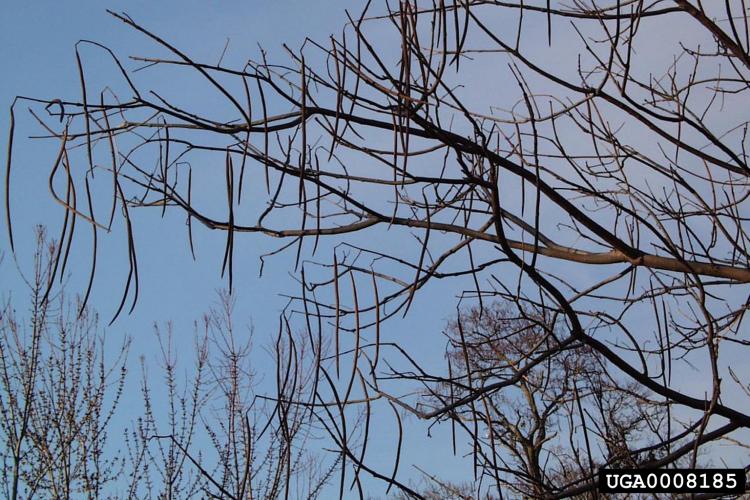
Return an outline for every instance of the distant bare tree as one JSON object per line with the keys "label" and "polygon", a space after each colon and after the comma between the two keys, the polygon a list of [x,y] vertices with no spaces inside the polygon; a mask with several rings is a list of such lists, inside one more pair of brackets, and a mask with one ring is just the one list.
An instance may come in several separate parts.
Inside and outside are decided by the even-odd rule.
{"label": "distant bare tree", "polygon": [[[335,461],[329,464],[310,449],[310,442],[314,439],[304,407],[289,405],[287,401],[300,401],[310,390],[309,366],[304,364],[309,357],[303,342],[298,343],[284,331],[278,345],[276,364],[283,373],[287,362],[293,363],[287,376],[279,380],[277,397],[270,398],[257,393],[258,385],[254,371],[250,337],[236,333],[233,321],[233,300],[227,295],[222,295],[219,307],[211,311],[196,328],[196,357],[192,381],[181,384],[174,344],[172,324],[167,324],[166,332],[156,329],[164,380],[155,381],[142,358],[143,373],[141,384],[145,412],[126,436],[129,452],[130,487],[127,498],[200,498],[209,497],[231,499],[263,498],[318,498],[336,465]],[[167,396],[165,402],[153,394],[156,390]],[[297,350],[290,358],[289,349]]]}
{"label": "distant bare tree", "polygon": [[[554,338],[561,334],[548,329],[550,318],[539,314],[531,314],[523,308],[495,302],[482,308],[476,307],[461,313],[448,327],[449,346],[447,356],[451,378],[444,389],[431,398],[433,408],[472,397],[472,387],[494,385],[496,389],[473,404],[456,406],[452,418],[470,437],[477,449],[478,466],[489,479],[495,478],[508,490],[524,497],[541,498],[577,485],[602,466],[635,468],[669,455],[669,442],[666,438],[667,407],[650,400],[638,384],[614,377],[606,371],[606,365],[594,351],[582,345],[560,349]],[[549,359],[532,367],[526,363],[541,351],[551,353]]]}
{"label": "distant bare tree", "polygon": [[313,366],[305,339],[283,329],[274,348],[279,375],[273,397],[264,396],[253,371],[259,356],[251,353],[250,334],[235,332],[232,298],[222,294],[219,308],[213,309],[196,328],[195,369],[179,370],[171,323],[164,330],[156,328],[162,377],[154,379],[147,358],[141,357],[142,374],[140,387],[143,403],[142,413],[130,403],[131,428],[124,434],[124,447],[117,439],[119,431],[111,421],[126,388],[126,360],[130,345],[129,337],[125,337],[119,350],[105,349],[106,338],[99,328],[97,315],[86,309],[70,305],[62,292],[50,293],[55,257],[60,247],[47,239],[45,230],[38,228],[33,274],[29,282],[31,305],[28,323],[18,317],[10,299],[4,302],[0,314],[0,476],[6,498],[202,498],[206,495],[229,499],[297,497],[318,498],[338,462],[321,459],[311,445],[316,438],[304,407],[293,403],[309,396]]}
{"label": "distant bare tree", "polygon": [[[171,55],[133,58],[145,69],[199,79],[215,93],[189,103],[169,97],[175,77],[161,79],[167,89],[141,89],[118,56],[99,43],[85,43],[114,61],[121,93],[92,88],[80,52],[81,99],[27,99],[45,108],[52,120],[32,111],[59,148],[48,183],[67,216],[89,223],[94,237],[121,215],[127,233],[129,274],[116,315],[135,304],[139,284],[132,210],[180,212],[187,221],[186,245],[192,250],[194,225],[220,233],[226,241],[222,270],[234,288],[235,240],[250,233],[282,239],[278,252],[291,251],[302,288],[281,323],[299,313],[315,364],[311,399],[283,403],[284,413],[299,405],[328,433],[340,460],[339,496],[355,486],[363,496],[360,477],[366,474],[409,496],[421,497],[399,474],[404,410],[433,423],[449,421],[470,427],[473,462],[491,475],[493,495],[513,484],[518,493],[556,497],[594,493],[594,464],[671,467],[685,459],[695,466],[700,452],[721,439],[740,458],[750,424],[747,358],[750,340],[742,323],[750,301],[747,217],[750,191],[747,153],[750,23],[745,3],[674,0],[597,2],[405,1],[375,11],[372,2],[335,37],[320,43],[309,40],[283,64],[269,63],[265,53],[241,67],[198,61],[125,13],[112,15]],[[516,311],[510,316],[534,325],[527,335],[481,347],[454,342],[453,351],[473,354],[451,374],[420,363],[419,353],[406,352],[388,329],[389,319],[408,313],[419,291],[432,286],[453,292],[476,318],[494,300]],[[390,471],[371,464],[366,455],[374,411],[392,411],[399,438]],[[558,464],[543,470],[535,450],[556,418],[578,439],[553,452]],[[12,243],[12,149],[6,176],[7,225]],[[422,410],[424,392],[443,397],[446,386],[454,395],[426,412]],[[525,423],[512,421],[499,401],[513,399]],[[94,173],[107,174],[107,186],[89,189]],[[559,400],[553,416],[531,406]],[[646,409],[623,415],[619,409],[636,401]],[[478,435],[479,416],[487,422],[488,435]],[[70,241],[73,227],[65,225],[60,239]],[[94,216],[96,203],[107,205],[106,215]],[[86,189],[88,207],[75,200]],[[220,189],[206,179],[224,179]],[[429,343],[438,335],[420,331]],[[198,160],[210,173],[193,168]]]}
{"label": "distant bare tree", "polygon": [[31,298],[28,322],[18,318],[10,300],[4,301],[0,315],[0,434],[3,443],[0,453],[0,472],[5,498],[101,498],[116,481],[123,468],[122,457],[107,447],[111,440],[112,429],[110,422],[121,398],[126,374],[125,365],[129,342],[126,337],[114,355],[104,353],[105,337],[99,329],[97,316],[86,309],[79,310],[71,306],[64,295],[48,296],[49,286],[58,247],[47,239],[45,231],[38,227],[33,274],[27,282]]}

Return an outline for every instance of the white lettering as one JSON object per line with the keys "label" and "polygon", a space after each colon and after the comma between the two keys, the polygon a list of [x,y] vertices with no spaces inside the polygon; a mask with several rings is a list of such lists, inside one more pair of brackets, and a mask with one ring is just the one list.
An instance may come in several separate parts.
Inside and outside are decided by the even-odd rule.
{"label": "white lettering", "polygon": [[[660,478],[660,486],[663,488],[669,488],[669,487],[671,483],[671,477],[667,474],[663,474]],[[666,479],[666,483],[665,485],[665,481]]]}
{"label": "white lettering", "polygon": [[634,478],[633,484],[633,488],[645,488],[645,483],[641,475],[635,475]]}
{"label": "white lettering", "polygon": [[612,488],[613,489],[617,487],[618,483],[618,475],[612,474],[606,474],[605,477],[607,485],[608,488]]}

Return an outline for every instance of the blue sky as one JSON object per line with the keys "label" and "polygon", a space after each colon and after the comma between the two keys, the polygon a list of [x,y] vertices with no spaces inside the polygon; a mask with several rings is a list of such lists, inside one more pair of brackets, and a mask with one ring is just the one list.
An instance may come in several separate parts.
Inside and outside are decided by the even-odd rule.
{"label": "blue sky", "polygon": [[[162,54],[149,40],[107,15],[104,8],[125,12],[199,61],[217,61],[229,39],[224,61],[231,66],[241,66],[248,57],[258,57],[258,43],[268,51],[270,61],[287,61],[281,43],[297,49],[306,36],[325,41],[330,34],[339,33],[345,20],[344,7],[358,13],[361,2],[326,1],[255,1],[251,2],[147,1],[108,2],[82,1],[66,3],[48,1],[14,2],[4,6],[0,26],[0,55],[4,70],[0,85],[0,103],[6,108],[16,94],[50,98],[76,98],[80,94],[74,47],[79,38],[103,42],[122,56]],[[153,360],[155,352],[151,324],[174,320],[185,365],[190,363],[193,323],[216,299],[216,291],[227,285],[220,275],[224,236],[196,227],[197,262],[190,260],[183,217],[169,211],[164,221],[153,218],[136,229],[142,286],[138,305],[132,316],[123,316],[109,329],[110,337],[127,334],[133,336],[132,362],[141,354]],[[23,139],[26,134],[38,131],[22,105],[16,109],[17,127],[12,197],[17,254],[22,268],[28,268],[33,224],[45,223],[55,235],[63,216],[48,195],[46,180],[56,144]],[[298,286],[290,274],[292,258],[288,255],[267,261],[263,278],[258,277],[259,255],[277,247],[280,243],[257,235],[238,240],[235,277],[238,312],[237,321],[256,326],[255,345],[267,345],[276,328],[278,316],[288,301],[280,294],[297,292]],[[439,360],[444,344],[438,332],[455,310],[455,293],[465,287],[454,280],[449,287],[431,286],[418,295],[408,318],[389,323],[383,340],[396,340],[426,359]],[[126,272],[123,233],[120,229],[103,240],[93,304],[108,322],[118,303]],[[157,78],[146,69],[137,76],[144,85],[171,90],[175,99],[201,107],[210,113],[223,104],[203,99],[200,84],[173,80],[179,73],[162,73]],[[430,447],[421,445],[426,438],[426,432],[410,433],[412,454],[432,470],[454,479],[469,478],[470,469],[443,467],[437,437],[430,440]],[[78,230],[83,236],[74,243],[71,267],[70,290],[83,290],[90,260],[85,232],[89,229],[81,224]],[[118,85],[111,62],[98,51],[82,47],[86,75],[97,82]],[[23,288],[9,253],[5,230],[0,237],[0,251],[7,255],[0,269],[4,290],[12,290],[18,300],[23,300]],[[382,444],[383,470],[387,470],[394,435],[386,436],[371,449],[374,458]],[[604,271],[579,268],[571,280],[592,281]],[[472,80],[482,81],[487,69],[466,64],[462,78],[468,73]],[[0,152],[4,159],[9,120],[0,118]],[[492,93],[475,92],[466,97],[478,107]],[[265,352],[259,349],[259,372],[272,367]],[[319,260],[329,261],[333,244],[322,245]],[[125,404],[119,418],[123,426],[131,417]],[[408,455],[401,468],[406,477],[415,476],[408,468]],[[488,78],[484,87],[497,92]],[[440,340],[425,342],[426,333]],[[126,61],[128,68],[138,67],[138,63]],[[373,493],[382,494],[381,484]],[[131,380],[139,374],[133,369]]]}
{"label": "blue sky", "polygon": [[[80,95],[74,45],[80,38],[103,42],[123,58],[129,69],[139,65],[124,58],[129,55],[159,55],[159,49],[142,36],[106,14],[105,8],[125,12],[199,61],[217,61],[229,39],[224,62],[240,67],[248,57],[259,57],[258,44],[268,51],[270,60],[287,61],[281,44],[297,49],[307,35],[320,41],[339,31],[346,21],[345,6],[358,13],[359,3],[334,1],[260,1],[248,2],[148,1],[106,2],[86,1],[67,3],[43,1],[6,3],[0,23],[0,55],[5,72],[0,82],[0,100],[4,113],[15,95],[49,98],[77,99]],[[196,228],[197,262],[190,260],[183,217],[168,213],[166,218],[135,229],[142,284],[138,304],[132,316],[123,315],[107,330],[110,340],[126,334],[132,336],[130,383],[136,382],[138,356],[145,355],[155,373],[156,349],[152,324],[174,321],[179,356],[184,368],[192,364],[192,322],[217,301],[216,292],[227,284],[220,276],[224,237]],[[33,243],[33,224],[47,224],[51,236],[58,237],[62,214],[49,196],[46,177],[57,146],[52,142],[27,140],[26,135],[39,132],[23,105],[17,106],[11,203],[19,269],[28,269]],[[279,242],[256,236],[238,242],[235,276],[238,323],[255,326],[257,372],[273,369],[265,348],[275,333],[279,314],[288,301],[279,294],[299,291],[290,274],[290,257],[268,260],[262,278],[258,277],[260,254],[277,247]],[[454,309],[453,294],[430,294],[430,300],[417,297],[410,316],[383,332],[384,340],[398,340],[403,346],[419,346],[420,354],[440,357],[444,344],[441,339],[427,344],[417,336],[427,329],[437,334]],[[122,227],[103,237],[91,305],[100,312],[105,325],[117,307],[127,272]],[[67,281],[69,292],[83,292],[90,260],[87,227],[80,223],[73,248]],[[424,432],[407,436],[422,465],[454,479],[463,479],[471,470],[443,470],[441,453],[449,453],[447,439],[437,446],[438,438],[430,439],[431,453],[425,455]],[[87,77],[98,83],[117,85],[112,63],[99,51],[83,46],[81,52]],[[0,247],[5,256],[1,269],[3,291],[13,293],[17,304],[23,307],[24,288],[10,251],[4,226]],[[370,446],[369,458],[389,471],[396,436],[385,434]],[[152,77],[145,71],[137,76],[149,85],[162,86],[176,92],[178,100],[199,97],[199,89]],[[131,408],[140,409],[138,393],[129,391],[114,424],[124,427],[135,415]],[[0,118],[0,148],[4,159],[9,115]],[[417,476],[408,464],[409,453],[402,460],[402,476]],[[371,493],[382,494],[384,486],[379,485]],[[210,108],[212,102],[198,103]],[[382,418],[393,419],[391,412]]]}
{"label": "blue sky", "polygon": [[[0,82],[0,100],[6,110],[15,95],[54,98],[77,98],[80,94],[74,47],[79,38],[104,42],[122,57],[130,55],[152,55],[158,52],[149,41],[107,14],[104,7],[117,11],[123,10],[200,60],[217,61],[229,37],[226,61],[237,62],[258,54],[257,43],[266,47],[270,54],[280,55],[282,41],[291,47],[300,46],[307,32],[324,37],[338,28],[344,18],[339,2],[320,2],[313,8],[310,2],[129,2],[78,2],[66,5],[44,2],[15,2],[4,7],[0,37],[4,75]],[[153,321],[184,319],[185,311],[198,313],[214,300],[215,290],[227,285],[219,276],[220,261],[211,252],[220,250],[223,244],[212,237],[196,243],[199,256],[204,256],[191,266],[186,245],[141,245],[144,285],[136,314],[115,326],[133,334]],[[13,193],[11,199],[19,260],[23,263],[33,243],[32,225],[40,223],[48,225],[51,234],[57,234],[61,218],[45,187],[49,164],[54,155],[54,143],[24,140],[23,136],[38,132],[24,106],[18,106],[16,114],[18,136],[14,150]],[[97,291],[93,305],[108,319],[115,311],[125,274],[119,263],[122,240],[114,233],[101,256],[106,260],[101,275],[96,277]],[[101,73],[101,80],[113,80],[112,64],[99,52],[81,47],[86,74],[95,80]],[[272,292],[276,287],[265,284],[252,287],[247,300],[261,304],[263,309],[279,310],[285,303]],[[184,238],[184,226],[169,219],[163,224],[135,236],[141,239],[153,238],[159,239]],[[80,286],[89,262],[86,244],[74,245],[72,286]],[[272,283],[284,281],[287,272],[271,263],[266,269]],[[9,267],[13,263],[6,258],[4,275],[18,285],[17,275]],[[6,113],[0,123],[0,135],[7,137],[8,121]],[[253,268],[246,271],[258,276],[258,260],[251,259]],[[0,248],[7,253],[9,241],[4,233]],[[129,68],[137,67],[137,63],[125,61]],[[7,144],[2,140],[3,158]],[[189,285],[191,293],[182,293]]]}

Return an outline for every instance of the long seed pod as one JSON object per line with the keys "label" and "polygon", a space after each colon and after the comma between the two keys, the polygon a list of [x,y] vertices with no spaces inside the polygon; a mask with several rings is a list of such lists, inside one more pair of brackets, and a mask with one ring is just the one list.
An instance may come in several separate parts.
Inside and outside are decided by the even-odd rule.
{"label": "long seed pod", "polygon": [[360,342],[361,338],[360,331],[360,317],[359,304],[354,273],[349,273],[351,281],[354,304],[355,326],[355,345],[353,353],[353,360],[352,371],[348,385],[344,397],[344,403],[348,402],[350,397],[356,375],[358,371],[358,364],[360,352]]}
{"label": "long seed pod", "polygon": [[340,369],[340,310],[339,287],[339,282],[338,263],[336,254],[334,251],[334,263],[333,267],[334,279],[335,309],[335,331],[334,335],[335,341],[335,361],[337,378],[339,377]]}

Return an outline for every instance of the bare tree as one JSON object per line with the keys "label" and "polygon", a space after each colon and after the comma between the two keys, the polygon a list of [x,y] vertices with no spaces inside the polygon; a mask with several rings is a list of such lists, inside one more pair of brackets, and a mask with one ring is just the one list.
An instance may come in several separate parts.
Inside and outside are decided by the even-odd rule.
{"label": "bare tree", "polygon": [[123,468],[122,458],[111,445],[111,419],[121,399],[126,371],[125,366],[129,342],[126,337],[112,359],[105,355],[104,346],[107,339],[100,331],[97,316],[86,309],[76,310],[63,294],[48,295],[53,264],[59,247],[47,240],[45,230],[37,228],[37,243],[32,277],[27,281],[31,298],[29,322],[18,318],[9,298],[0,310],[0,431],[3,443],[0,465],[4,495],[10,499],[44,497],[57,498],[101,498],[117,480]]}
{"label": "bare tree", "polygon": [[[563,333],[551,331],[548,326],[550,318],[528,312],[523,308],[495,302],[463,312],[448,327],[449,348],[446,355],[451,376],[443,389],[432,397],[431,408],[439,408],[448,403],[472,398],[472,387],[496,384],[504,389],[490,392],[473,404],[457,405],[450,416],[460,429],[466,431],[477,449],[478,467],[484,475],[503,484],[505,489],[520,496],[538,498],[549,496],[586,480],[591,472],[605,466],[637,468],[669,454],[669,443],[663,439],[667,418],[667,406],[649,399],[640,385],[606,373],[606,364],[591,348],[575,344],[560,350],[554,338]],[[526,370],[526,363],[540,352],[551,353],[548,359]]]}
{"label": "bare tree", "polygon": [[[233,299],[224,293],[218,307],[210,311],[196,327],[195,364],[190,381],[181,382],[171,323],[166,326],[166,332],[156,327],[163,381],[154,382],[145,360],[141,361],[143,369],[141,388],[145,411],[126,435],[129,453],[130,486],[126,498],[200,498],[209,497],[230,499],[275,498],[318,498],[337,463],[327,463],[309,445],[315,438],[304,407],[289,405],[288,401],[301,401],[310,390],[309,358],[303,341],[281,331],[275,363],[283,374],[287,361],[292,363],[287,376],[279,380],[276,397],[269,397],[259,392],[259,383],[254,372],[254,362],[259,358],[251,355],[251,338],[234,331]],[[154,390],[166,395],[165,401],[154,395]]]}
{"label": "bare tree", "polygon": [[50,280],[59,246],[47,239],[45,230],[39,227],[32,277],[27,281],[31,298],[28,323],[19,318],[9,297],[0,310],[0,434],[3,444],[0,456],[0,474],[6,498],[186,498],[211,496],[230,499],[295,497],[316,499],[322,492],[338,462],[322,460],[311,444],[316,438],[305,407],[289,403],[304,400],[310,391],[312,362],[305,339],[282,329],[273,350],[280,373],[274,397],[266,396],[252,370],[261,357],[251,351],[250,334],[234,332],[233,301],[227,294],[196,328],[195,366],[180,372],[170,324],[155,330],[163,379],[153,378],[149,361],[142,355],[140,388],[143,404],[142,413],[128,401],[133,422],[121,440],[112,419],[126,392],[126,370],[130,341],[126,335],[118,349],[104,346],[114,341],[101,332],[96,313],[69,302],[62,291],[54,292]]}
{"label": "bare tree", "polygon": [[[473,447],[474,463],[485,463],[499,491],[524,472],[529,495],[566,496],[591,492],[596,486],[593,467],[613,459],[631,466],[671,466],[686,458],[695,466],[700,450],[722,439],[738,454],[750,423],[748,373],[739,363],[747,355],[748,337],[742,325],[750,294],[746,218],[748,202],[747,119],[750,31],[745,4],[674,1],[559,2],[435,1],[368,6],[345,26],[340,36],[323,43],[309,40],[282,65],[269,62],[265,54],[237,69],[198,61],[126,14],[111,13],[172,56],[133,58],[151,71],[178,71],[207,83],[221,104],[206,112],[200,104],[171,101],[169,89],[140,89],[118,56],[102,45],[86,43],[115,61],[120,96],[90,88],[80,56],[82,99],[35,100],[55,119],[40,122],[61,147],[50,174],[53,195],[69,216],[89,222],[94,235],[123,215],[128,238],[129,275],[117,315],[137,296],[137,262],[130,210],[179,211],[186,216],[189,248],[195,224],[223,234],[227,241],[222,267],[232,289],[235,239],[255,232],[282,239],[300,271],[301,293],[294,300],[317,360],[312,400],[303,403],[340,451],[340,495],[344,496],[346,469],[354,472],[354,488],[365,473],[411,496],[421,496],[398,477],[400,445],[391,471],[370,467],[365,454],[373,404],[392,408],[401,437],[401,410],[432,422],[450,420],[461,426],[468,410],[476,427],[479,415],[506,440],[505,451],[522,453],[509,478],[500,468],[499,443]],[[514,316],[535,325],[505,357],[480,360],[498,353],[457,343],[455,352],[474,352],[455,373],[435,372],[391,340],[386,320],[409,312],[418,290],[446,281],[480,312],[493,300],[515,309]],[[557,477],[546,477],[532,448],[545,439],[540,413],[523,414],[540,427],[520,429],[494,401],[549,381],[548,389],[525,398],[524,407],[560,396],[569,434],[579,427],[606,447],[606,458],[573,442],[560,451]],[[105,218],[75,200],[94,172],[109,172],[112,184],[90,194],[111,206]],[[417,386],[444,402],[424,412],[413,394]],[[644,415],[622,415],[617,408],[630,401],[645,401]],[[209,175],[192,168],[191,157],[215,158]],[[223,177],[221,193],[192,177]],[[301,259],[325,249],[334,256],[316,261]],[[13,195],[10,153],[5,196]],[[364,424],[362,439],[352,439],[354,421]],[[332,358],[323,357],[324,337],[331,339]],[[55,192],[57,176],[65,180],[66,195]],[[227,199],[224,207],[214,206],[217,193]],[[10,201],[7,221],[12,244]],[[444,387],[454,388],[446,401]]]}

